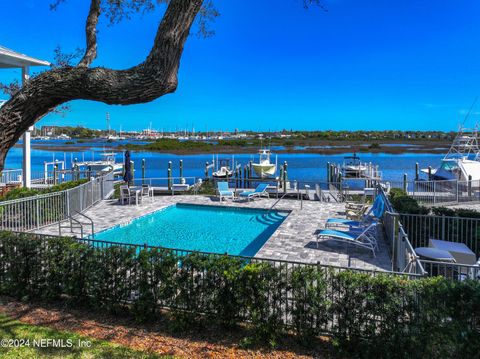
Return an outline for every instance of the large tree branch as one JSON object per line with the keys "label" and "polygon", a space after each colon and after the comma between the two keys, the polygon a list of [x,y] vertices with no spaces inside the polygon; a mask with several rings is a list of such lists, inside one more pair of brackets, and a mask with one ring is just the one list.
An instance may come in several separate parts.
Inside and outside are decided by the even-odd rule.
{"label": "large tree branch", "polygon": [[31,80],[6,103],[0,109],[0,171],[4,166],[4,162],[7,152],[27,129],[57,106],[68,101],[79,99],[98,101],[110,104],[118,104],[123,105],[148,102],[169,93],[175,91],[178,82],[177,75],[184,46],[192,25],[202,5],[203,0],[171,0],[157,31],[154,43],[150,53],[144,62],[132,68],[125,70],[113,70],[105,68],[72,67],[58,68],[47,71]]}
{"label": "large tree branch", "polygon": [[97,56],[97,26],[101,10],[100,11],[101,0],[91,0],[90,10],[87,18],[86,27],[86,41],[87,47],[85,53],[83,57],[79,62],[78,66],[84,67],[88,67],[94,61]]}

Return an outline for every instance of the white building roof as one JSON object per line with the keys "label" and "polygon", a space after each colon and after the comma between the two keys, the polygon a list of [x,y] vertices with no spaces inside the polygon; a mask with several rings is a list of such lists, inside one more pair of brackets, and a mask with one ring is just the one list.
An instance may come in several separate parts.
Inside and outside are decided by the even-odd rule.
{"label": "white building roof", "polygon": [[49,62],[41,60],[19,53],[7,48],[0,45],[0,68],[21,68],[27,66],[50,66]]}

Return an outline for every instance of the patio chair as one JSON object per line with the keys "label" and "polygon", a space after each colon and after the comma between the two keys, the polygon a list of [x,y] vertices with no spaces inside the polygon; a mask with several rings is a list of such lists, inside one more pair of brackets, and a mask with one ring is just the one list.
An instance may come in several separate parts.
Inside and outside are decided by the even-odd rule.
{"label": "patio chair", "polygon": [[264,183],[260,183],[254,191],[245,191],[240,193],[240,197],[247,198],[247,200],[248,200],[252,199],[256,197],[267,196],[269,199],[269,194],[266,190],[268,186],[268,184]]}
{"label": "patio chair", "polygon": [[125,186],[121,186],[120,189],[120,202],[122,205],[126,203],[131,204],[132,199],[134,202],[135,200],[135,194],[132,194],[132,193],[129,188],[130,187]]}
{"label": "patio chair", "polygon": [[234,192],[228,188],[228,182],[217,182],[217,189],[219,196],[220,202],[223,200],[221,199],[230,198],[233,200],[234,200]]}
{"label": "patio chair", "polygon": [[317,235],[317,249],[318,247],[319,239],[323,238],[327,238],[333,240],[349,243],[371,250],[374,257],[376,257],[375,252],[378,248],[376,223],[372,223],[360,231],[343,231],[331,229],[325,229],[320,231]]}
{"label": "patio chair", "polygon": [[377,223],[380,218],[382,217],[385,209],[385,204],[383,199],[379,194],[376,198],[373,204],[367,212],[359,220],[355,220],[342,218],[330,218],[326,220],[325,228],[330,228],[340,226],[347,226],[354,229],[357,228],[361,229],[373,223]]}
{"label": "patio chair", "polygon": [[142,184],[142,188],[141,195],[143,197],[151,197],[149,198],[153,199],[153,190],[151,186],[147,184]]}

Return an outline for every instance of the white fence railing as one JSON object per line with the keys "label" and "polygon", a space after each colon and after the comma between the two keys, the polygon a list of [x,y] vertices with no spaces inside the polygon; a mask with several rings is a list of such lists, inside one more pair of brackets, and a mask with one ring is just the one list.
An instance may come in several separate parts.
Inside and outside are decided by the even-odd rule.
{"label": "white fence railing", "polygon": [[114,180],[113,173],[112,172],[97,178],[93,178],[88,182],[71,189],[58,192],[45,194],[8,201],[0,202],[0,230],[25,231],[30,231],[36,229],[67,219],[69,215],[84,211],[99,201],[105,198],[113,193]]}
{"label": "white fence railing", "polygon": [[429,239],[438,239],[451,242],[463,243],[468,247],[479,257],[480,255],[480,218],[455,217],[451,216],[425,215],[411,214],[400,214],[400,219],[409,237],[410,241],[414,247],[424,247],[429,245]]}
{"label": "white fence railing", "polygon": [[382,186],[378,185],[377,188],[378,193],[382,196],[385,204],[385,211],[382,219],[388,244],[389,244],[391,252],[392,267],[392,271],[421,275],[425,275],[426,273],[414,249],[409,240],[408,236],[403,227],[398,213],[396,213],[384,191]]}
{"label": "white fence railing", "polygon": [[422,259],[415,253],[415,248],[429,246],[429,239],[440,239],[446,241],[464,243],[478,256],[480,255],[480,219],[445,216],[406,214],[399,214],[393,209],[384,192],[380,190],[387,203],[387,207],[383,217],[385,232],[391,249],[392,267],[393,271],[428,275],[433,276],[439,275],[454,280],[475,279],[480,280],[480,266],[457,263],[449,263]]}
{"label": "white fence railing", "polygon": [[436,205],[456,203],[475,202],[480,202],[480,181],[478,180],[465,181],[453,180],[425,181],[419,180],[417,181],[389,181],[391,188],[399,188],[407,192],[407,194],[423,204],[430,205]]}
{"label": "white fence railing", "polygon": [[[91,171],[84,171],[53,169],[55,170],[43,171],[32,171],[30,175],[32,187],[47,187],[66,182],[87,178],[98,176],[98,173]],[[23,181],[22,175],[24,170],[20,169],[11,169],[9,170],[3,170],[0,175],[0,185],[22,185]]]}

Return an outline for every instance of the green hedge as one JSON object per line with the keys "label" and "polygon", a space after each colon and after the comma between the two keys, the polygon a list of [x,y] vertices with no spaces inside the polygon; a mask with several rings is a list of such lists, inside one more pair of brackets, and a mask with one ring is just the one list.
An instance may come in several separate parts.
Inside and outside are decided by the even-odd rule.
{"label": "green hedge", "polygon": [[304,343],[312,343],[318,335],[328,333],[340,350],[358,357],[474,357],[480,350],[478,323],[480,316],[480,283],[475,281],[455,282],[440,278],[409,280],[403,277],[384,274],[375,276],[360,272],[335,270],[319,266],[290,266],[278,263],[254,263],[235,257],[203,255],[199,253],[181,256],[167,249],[129,249],[118,246],[102,248],[81,244],[72,239],[35,237],[30,234],[15,234],[0,231],[0,292],[26,300],[40,298],[47,301],[66,299],[73,304],[80,304],[117,313],[128,311],[140,321],[167,319],[179,330],[213,324],[230,327],[245,325],[251,334],[246,342],[257,342],[274,346],[288,334],[293,334]]}
{"label": "green hedge", "polygon": [[43,189],[23,188],[16,188],[8,192],[2,197],[0,197],[0,202],[5,201],[23,198],[30,197],[42,194],[53,193],[62,191],[76,187],[89,181],[86,179],[80,179],[82,180],[64,182],[64,183],[52,186],[48,188]]}

